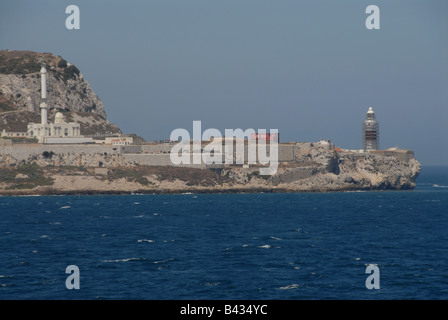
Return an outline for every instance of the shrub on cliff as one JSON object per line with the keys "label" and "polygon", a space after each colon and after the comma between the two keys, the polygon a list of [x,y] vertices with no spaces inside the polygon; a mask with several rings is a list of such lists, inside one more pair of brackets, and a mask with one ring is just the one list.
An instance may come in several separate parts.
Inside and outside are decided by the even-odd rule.
{"label": "shrub on cliff", "polygon": [[19,166],[15,168],[0,168],[0,182],[4,182],[10,185],[5,190],[18,189],[30,189],[34,188],[38,186],[44,186],[51,185],[55,182],[53,179],[44,175],[42,168],[35,164],[25,164]]}

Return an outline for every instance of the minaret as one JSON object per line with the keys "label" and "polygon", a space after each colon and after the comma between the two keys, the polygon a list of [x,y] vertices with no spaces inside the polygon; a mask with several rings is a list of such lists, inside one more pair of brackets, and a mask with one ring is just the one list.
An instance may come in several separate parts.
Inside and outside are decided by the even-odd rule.
{"label": "minaret", "polygon": [[42,61],[40,73],[41,73],[41,100],[40,104],[41,114],[41,124],[43,125],[47,125],[48,123],[48,117],[47,113],[48,113],[47,109],[48,109],[46,101],[46,78],[47,72],[46,68],[45,63],[46,62]]}
{"label": "minaret", "polygon": [[377,122],[375,118],[375,114],[372,107],[369,108],[367,112],[366,119],[363,123],[363,150],[374,150],[379,149],[379,122]]}

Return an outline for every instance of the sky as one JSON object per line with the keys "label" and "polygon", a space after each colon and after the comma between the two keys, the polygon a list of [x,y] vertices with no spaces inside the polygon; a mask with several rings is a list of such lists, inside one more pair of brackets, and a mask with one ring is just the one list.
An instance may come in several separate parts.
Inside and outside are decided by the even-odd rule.
{"label": "sky", "polygon": [[[119,126],[124,133],[135,133],[150,141],[169,138],[174,129],[183,128],[192,133],[193,120],[201,120],[203,129],[215,128],[224,133],[225,129],[278,129],[281,141],[316,141],[329,138],[339,148],[358,149],[362,147],[361,125],[369,106],[373,107],[380,126],[380,148],[398,147],[413,150],[417,159],[424,165],[448,165],[448,0],[146,0],[1,0],[0,5],[0,49],[25,50],[53,53],[76,65],[104,104],[109,120]],[[65,22],[68,16],[65,12],[68,5],[77,5],[80,11],[80,29],[67,30]],[[371,14],[365,11],[369,5],[377,5],[380,11],[380,29],[367,30],[366,21]]]}

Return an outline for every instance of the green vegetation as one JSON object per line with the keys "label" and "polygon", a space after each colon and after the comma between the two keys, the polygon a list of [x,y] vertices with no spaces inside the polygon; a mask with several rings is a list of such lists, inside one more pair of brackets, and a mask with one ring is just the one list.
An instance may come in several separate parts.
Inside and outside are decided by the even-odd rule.
{"label": "green vegetation", "polygon": [[118,168],[120,169],[115,169],[111,170],[110,174],[108,177],[109,180],[113,180],[123,178],[127,179],[128,181],[140,183],[141,184],[147,186],[151,184],[144,176],[145,172],[138,170],[130,168]]}
{"label": "green vegetation", "polygon": [[88,173],[88,169],[86,167],[82,166],[61,166],[47,165],[46,167],[46,171],[51,175],[59,174],[75,176],[84,175]]}
{"label": "green vegetation", "polygon": [[34,188],[38,186],[45,186],[52,185],[54,182],[53,178],[45,177],[43,170],[36,164],[26,164],[13,168],[0,168],[0,182],[10,184],[5,190],[22,189],[30,189]]}
{"label": "green vegetation", "polygon": [[52,157],[54,154],[54,152],[50,151],[51,152],[45,151],[42,153],[42,156],[46,159],[52,159]]}

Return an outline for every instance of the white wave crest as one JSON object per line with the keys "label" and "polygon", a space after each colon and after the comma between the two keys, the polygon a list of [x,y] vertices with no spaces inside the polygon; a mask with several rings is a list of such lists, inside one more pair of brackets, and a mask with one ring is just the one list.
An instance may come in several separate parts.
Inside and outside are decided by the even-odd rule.
{"label": "white wave crest", "polygon": [[157,264],[163,263],[175,260],[174,258],[170,258],[168,259],[157,261],[152,262],[155,264]]}
{"label": "white wave crest", "polygon": [[277,288],[280,290],[288,290],[298,288],[301,286],[298,284],[292,284],[290,285]]}
{"label": "white wave crest", "polygon": [[144,258],[123,258],[125,259],[121,259],[105,260],[100,261],[102,262],[120,262],[137,261],[143,261],[147,259]]}

